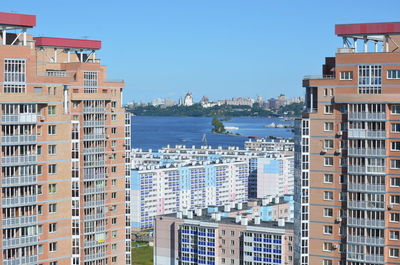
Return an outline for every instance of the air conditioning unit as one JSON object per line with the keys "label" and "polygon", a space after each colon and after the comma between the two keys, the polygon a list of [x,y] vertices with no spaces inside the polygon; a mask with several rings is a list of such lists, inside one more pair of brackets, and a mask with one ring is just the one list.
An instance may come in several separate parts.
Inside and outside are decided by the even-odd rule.
{"label": "air conditioning unit", "polygon": [[45,120],[45,116],[41,115],[40,117],[40,121],[44,121]]}
{"label": "air conditioning unit", "polygon": [[389,209],[387,210],[391,210],[395,207],[394,206],[393,204],[389,204],[387,208]]}
{"label": "air conditioning unit", "polygon": [[337,131],[337,135],[343,135],[343,131]]}
{"label": "air conditioning unit", "polygon": [[339,154],[342,153],[342,148],[339,148],[338,150],[337,148],[335,152]]}
{"label": "air conditioning unit", "polygon": [[323,153],[325,153],[329,150],[325,148],[325,149],[322,150]]}
{"label": "air conditioning unit", "polygon": [[111,112],[115,112],[115,108],[111,108]]}
{"label": "air conditioning unit", "polygon": [[109,139],[111,137],[108,135],[106,135],[106,139]]}
{"label": "air conditioning unit", "polygon": [[334,249],[338,249],[339,247],[339,245],[337,244],[333,244],[332,247]]}
{"label": "air conditioning unit", "polygon": [[341,219],[343,218],[339,217],[334,220],[337,222],[341,222],[343,220]]}

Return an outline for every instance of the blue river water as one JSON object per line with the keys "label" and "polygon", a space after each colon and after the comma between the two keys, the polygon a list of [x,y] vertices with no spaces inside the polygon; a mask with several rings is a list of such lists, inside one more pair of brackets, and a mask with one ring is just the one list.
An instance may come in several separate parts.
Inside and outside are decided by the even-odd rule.
{"label": "blue river water", "polygon": [[290,129],[278,128],[267,128],[264,126],[271,123],[292,124],[292,121],[284,121],[278,118],[264,118],[242,117],[235,117],[228,121],[223,122],[226,127],[239,127],[239,130],[229,130],[238,133],[242,136],[233,136],[211,133],[212,126],[211,123],[212,117],[175,117],[141,116],[134,116],[132,119],[132,148],[140,148],[144,150],[150,149],[155,150],[170,145],[175,145],[179,144],[189,146],[201,146],[203,135],[206,134],[207,144],[213,147],[223,146],[221,147],[234,146],[243,147],[245,142],[249,136],[256,136],[260,137],[273,136],[278,136],[288,138],[294,137]]}

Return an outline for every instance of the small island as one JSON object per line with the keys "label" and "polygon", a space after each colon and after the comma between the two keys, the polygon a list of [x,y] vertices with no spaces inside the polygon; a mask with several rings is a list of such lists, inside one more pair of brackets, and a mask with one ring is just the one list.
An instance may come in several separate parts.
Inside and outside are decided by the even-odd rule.
{"label": "small island", "polygon": [[220,134],[224,134],[232,136],[240,136],[240,134],[236,133],[232,133],[226,130],[224,125],[220,119],[216,117],[215,116],[212,120],[212,126],[213,124],[212,133]]}

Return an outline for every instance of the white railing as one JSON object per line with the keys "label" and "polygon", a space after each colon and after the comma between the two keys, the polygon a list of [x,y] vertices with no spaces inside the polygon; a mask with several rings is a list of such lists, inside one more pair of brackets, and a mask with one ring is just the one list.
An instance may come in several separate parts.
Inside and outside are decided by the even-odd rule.
{"label": "white railing", "polygon": [[379,192],[383,192],[386,190],[385,185],[364,184],[360,183],[348,183],[347,188],[349,189],[347,190],[358,191],[364,191]]}
{"label": "white railing", "polygon": [[17,238],[7,239],[3,239],[2,241],[3,245],[3,248],[7,247],[11,247],[16,246],[30,244],[38,243],[38,241],[39,237],[36,235],[34,236],[30,236]]}
{"label": "white railing", "polygon": [[96,187],[94,188],[85,188],[84,190],[84,194],[86,195],[92,193],[104,193],[105,191],[105,187]]}
{"label": "white railing", "polygon": [[384,256],[382,255],[375,255],[375,254],[373,255],[369,254],[371,255],[366,254],[365,257],[365,261],[368,262],[379,263],[383,264],[384,262]]}
{"label": "white railing", "polygon": [[333,75],[306,75],[308,76],[304,76],[304,79],[308,80],[311,79],[335,79],[335,76]]}
{"label": "white railing", "polygon": [[337,53],[355,53],[355,48],[338,48]]}
{"label": "white railing", "polygon": [[354,218],[348,217],[347,220],[348,225],[363,226],[372,227],[376,227],[380,228],[381,227],[385,227],[385,221],[383,220],[377,220],[379,219],[374,220]]}
{"label": "white railing", "polygon": [[105,125],[105,121],[103,120],[99,120],[101,121],[84,121],[83,124],[84,127],[90,127],[99,126],[103,126]]}
{"label": "white railing", "polygon": [[87,208],[101,206],[105,206],[106,202],[105,200],[97,200],[95,201],[88,201],[84,202],[84,208]]}
{"label": "white railing", "polygon": [[2,122],[5,123],[36,123],[37,121],[37,114],[31,113],[27,113],[29,114],[21,114],[7,115],[3,115],[2,118]]}
{"label": "white railing", "polygon": [[104,113],[105,111],[105,107],[84,107],[84,110],[83,108],[84,113]]}
{"label": "white railing", "polygon": [[28,184],[32,184],[36,183],[37,177],[34,175],[30,175],[32,176],[27,176],[9,177],[3,177],[2,180],[2,185],[9,185]]}
{"label": "white railing", "polygon": [[362,129],[349,129],[348,132],[348,137],[351,138],[379,138],[377,139],[385,138],[386,136],[386,131],[374,131]]}
{"label": "white railing", "polygon": [[66,77],[67,75],[66,71],[60,70],[56,71],[58,70],[47,70],[46,72],[46,76],[53,77]]}
{"label": "white railing", "polygon": [[348,120],[363,120],[368,121],[375,120],[386,120],[386,113],[384,112],[373,113],[365,112],[355,112],[353,113],[348,113]]}
{"label": "white railing", "polygon": [[12,136],[3,136],[1,137],[3,145],[4,144],[10,144],[8,143],[22,144],[36,142],[37,140],[37,136],[35,135],[16,135]]}
{"label": "white railing", "polygon": [[365,156],[385,156],[386,154],[386,149],[378,148],[380,149],[360,148],[362,149],[352,148],[348,148],[348,155]]}
{"label": "white railing", "polygon": [[105,253],[97,253],[93,254],[89,254],[84,256],[85,258],[85,262],[86,262],[90,260],[94,260],[101,259],[105,258],[107,254]]}
{"label": "white railing", "polygon": [[37,203],[37,195],[31,195],[29,196],[25,196],[9,198],[2,198],[2,205],[5,206],[12,206],[22,204],[33,204]]}
{"label": "white railing", "polygon": [[84,180],[101,180],[106,178],[108,177],[104,174],[106,173],[99,173],[97,174],[85,174],[84,176]]}
{"label": "white railing", "polygon": [[27,257],[23,257],[11,259],[7,259],[3,260],[3,265],[13,265],[30,264],[36,264],[38,261],[38,256],[25,256]]}
{"label": "white railing", "polygon": [[385,209],[384,204],[384,202],[377,202],[359,201],[349,201],[348,199],[347,206],[350,208],[355,208],[372,209]]}
{"label": "white railing", "polygon": [[348,235],[347,238],[347,242],[350,243],[361,243],[377,245],[384,245],[384,238],[376,237],[368,237],[362,236]]}
{"label": "white railing", "polygon": [[103,153],[105,152],[105,148],[103,147],[94,147],[92,148],[84,148],[83,152],[84,154],[97,153]]}
{"label": "white railing", "polygon": [[101,167],[105,165],[105,160],[99,160],[97,161],[85,161],[84,163],[84,167]]}
{"label": "white railing", "polygon": [[348,165],[348,173],[358,174],[383,174],[387,171],[386,170],[384,166],[362,166],[352,165]]}
{"label": "white railing", "polygon": [[16,156],[2,157],[2,159],[1,160],[3,165],[8,164],[22,164],[33,163],[37,162],[37,155],[25,155],[23,156]]}
{"label": "white railing", "polygon": [[104,140],[106,137],[106,135],[104,134],[85,134],[84,136],[84,140]]}
{"label": "white railing", "polygon": [[85,221],[88,221],[100,219],[104,219],[106,217],[105,213],[101,213],[99,214],[85,215],[84,218]]}
{"label": "white railing", "polygon": [[24,216],[20,217],[10,218],[3,219],[3,226],[13,226],[26,225],[34,223],[37,221],[37,215],[33,215],[31,216]]}

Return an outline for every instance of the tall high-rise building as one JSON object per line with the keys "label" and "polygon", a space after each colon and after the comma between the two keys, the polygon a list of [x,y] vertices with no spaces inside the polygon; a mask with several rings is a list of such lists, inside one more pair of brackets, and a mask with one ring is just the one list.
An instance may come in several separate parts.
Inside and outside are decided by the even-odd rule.
{"label": "tall high-rise building", "polygon": [[27,29],[36,26],[36,16],[10,13],[0,13],[0,146],[1,224],[0,259],[2,264],[90,265],[115,264],[130,264],[130,179],[130,117],[122,108],[122,81],[107,81],[105,68],[96,57],[96,51],[101,48],[101,41],[40,37],[36,38],[26,33]]}
{"label": "tall high-rise building", "polygon": [[366,24],[336,25],[336,34],[343,38],[343,48],[339,48],[335,57],[327,58],[323,70],[323,76],[307,76],[302,83],[306,89],[306,110],[297,124],[296,167],[296,247],[295,256],[296,264],[351,265],[400,264],[400,177],[400,58],[399,45],[400,23],[372,23]]}

